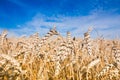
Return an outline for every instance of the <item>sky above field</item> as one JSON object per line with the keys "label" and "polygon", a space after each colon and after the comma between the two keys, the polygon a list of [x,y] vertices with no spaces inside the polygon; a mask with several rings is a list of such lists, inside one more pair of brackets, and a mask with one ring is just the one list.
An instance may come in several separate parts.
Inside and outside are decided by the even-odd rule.
{"label": "sky above field", "polygon": [[65,36],[67,31],[70,31],[72,35],[72,36],[76,36],[79,37],[83,36],[83,33],[86,32],[89,27],[92,27],[93,29],[92,34],[91,32],[92,37],[98,36],[96,37],[98,37],[102,36],[106,38],[111,38],[120,37],[120,0],[0,0],[0,32],[1,34],[2,30],[6,29],[9,31],[9,35],[12,36],[16,35],[14,36],[28,35],[32,34],[36,32],[39,32],[40,36],[42,36],[46,34],[49,30],[51,28],[55,25],[57,29],[61,34],[61,35]]}

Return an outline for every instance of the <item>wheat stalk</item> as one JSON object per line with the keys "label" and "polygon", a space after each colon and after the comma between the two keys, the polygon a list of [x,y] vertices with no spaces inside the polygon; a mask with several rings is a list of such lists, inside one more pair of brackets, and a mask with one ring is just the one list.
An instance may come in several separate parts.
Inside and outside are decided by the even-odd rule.
{"label": "wheat stalk", "polygon": [[1,54],[1,57],[8,60],[9,61],[22,73],[24,73],[24,72],[21,67],[20,63],[12,57],[8,55],[4,54]]}

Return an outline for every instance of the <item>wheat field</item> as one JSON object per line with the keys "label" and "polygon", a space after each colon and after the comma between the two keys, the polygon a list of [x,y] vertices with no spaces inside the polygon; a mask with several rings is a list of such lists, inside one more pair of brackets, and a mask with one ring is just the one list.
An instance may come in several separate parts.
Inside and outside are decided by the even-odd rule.
{"label": "wheat field", "polygon": [[36,33],[28,37],[24,36],[16,38],[11,37],[7,37],[7,31],[3,31],[0,35],[0,80],[120,80],[120,41],[119,39],[109,40],[101,38],[96,38],[92,39],[90,34],[92,30],[90,29],[85,33],[83,33],[84,37],[84,38],[71,37],[73,36],[70,32],[66,32],[66,36],[62,36],[60,33],[59,34],[55,28],[53,28],[43,37],[39,37],[39,33]]}

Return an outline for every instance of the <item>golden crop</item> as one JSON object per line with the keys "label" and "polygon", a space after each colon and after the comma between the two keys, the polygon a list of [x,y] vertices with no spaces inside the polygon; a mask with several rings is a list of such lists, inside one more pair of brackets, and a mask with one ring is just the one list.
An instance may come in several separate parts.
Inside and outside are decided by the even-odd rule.
{"label": "golden crop", "polygon": [[[90,30],[84,34],[84,38],[75,38],[77,37],[72,38],[70,32],[67,32],[67,36],[65,37],[61,36],[55,29],[52,29],[48,34],[41,38],[39,37],[38,33],[35,34],[28,37],[10,38],[7,37],[7,31],[3,31],[3,32],[0,36],[0,80],[120,80],[120,40],[108,40],[100,38],[94,39],[90,38]],[[54,37],[52,36],[55,35]]]}

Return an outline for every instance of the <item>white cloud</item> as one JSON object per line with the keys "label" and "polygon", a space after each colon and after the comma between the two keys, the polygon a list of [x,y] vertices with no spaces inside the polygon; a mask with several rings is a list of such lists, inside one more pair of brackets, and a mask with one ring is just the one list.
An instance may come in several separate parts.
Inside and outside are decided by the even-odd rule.
{"label": "white cloud", "polygon": [[99,13],[91,13],[91,14],[86,16],[70,17],[60,16],[56,17],[52,16],[54,17],[49,17],[39,14],[35,15],[32,20],[25,23],[25,24],[20,25],[16,26],[19,28],[13,29],[12,29],[9,31],[18,35],[26,34],[28,35],[32,34],[36,32],[39,32],[41,36],[42,35],[48,32],[51,27],[52,29],[53,25],[57,25],[56,26],[58,30],[62,35],[66,35],[66,31],[70,31],[71,32],[73,36],[77,36],[80,37],[82,36],[84,32],[86,32],[89,27],[93,27],[96,29],[94,30],[93,30],[92,34],[93,38],[94,36],[98,36],[96,32],[94,31],[97,30],[100,36],[101,35],[102,35],[107,38],[114,38],[112,37],[119,35],[120,37],[120,21],[119,23],[120,19],[120,15],[118,14],[113,14],[115,15],[110,14],[106,14],[102,12],[97,12]]}
{"label": "white cloud", "polygon": [[[98,31],[100,35],[104,35],[106,37],[110,38],[115,36],[115,34],[113,33],[117,32],[119,36],[120,34],[119,35],[120,26],[119,28],[120,24],[119,22],[120,20],[120,15],[102,14],[102,16],[99,12],[99,14],[92,14],[87,16],[71,17],[57,17],[59,18],[53,17],[49,17],[50,18],[49,19],[58,21],[56,22],[48,22],[44,21],[49,18],[48,17],[44,17],[45,18],[38,17],[38,14],[37,17],[33,17],[35,18],[31,21],[27,23],[27,26],[32,26],[36,28],[40,28],[40,30],[43,30],[44,29],[40,27],[41,26],[45,26],[48,28],[44,28],[45,29],[49,30],[47,29],[51,27],[54,25],[56,25],[58,30],[64,35],[66,34],[66,31],[71,31],[74,36],[82,36],[85,31],[88,31],[86,30],[90,27],[93,27]],[[95,30],[92,35],[93,36],[97,35],[97,33],[95,33]]]}

